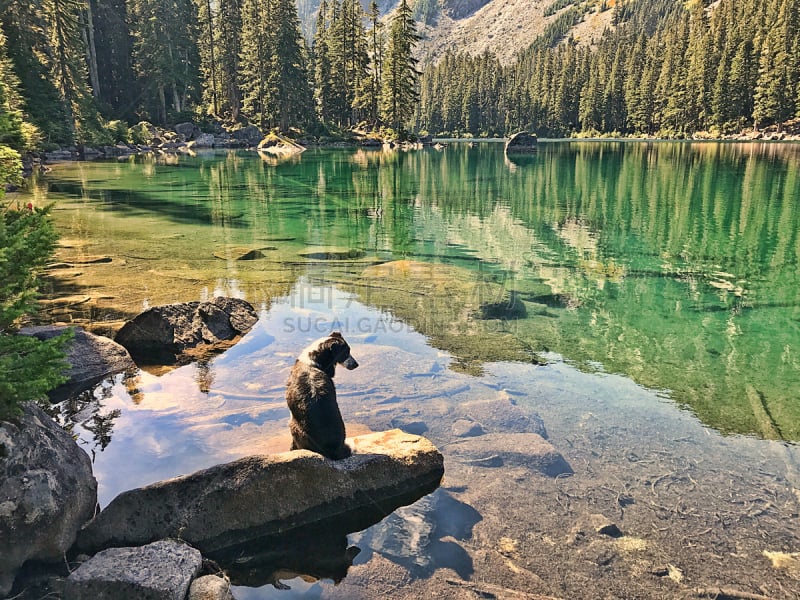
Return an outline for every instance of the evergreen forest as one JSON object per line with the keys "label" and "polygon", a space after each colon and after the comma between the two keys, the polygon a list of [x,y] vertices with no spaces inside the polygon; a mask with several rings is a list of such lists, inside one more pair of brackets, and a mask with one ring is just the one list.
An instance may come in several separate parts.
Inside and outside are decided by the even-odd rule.
{"label": "evergreen forest", "polygon": [[[422,70],[414,53],[420,39],[415,16],[428,21],[431,1],[403,0],[388,14],[381,15],[375,0],[321,0],[312,39],[304,39],[294,0],[0,0],[0,143],[21,151],[74,144],[99,145],[136,139],[130,127],[143,120],[163,126],[189,120],[204,125],[222,122],[234,127],[252,124],[263,130],[300,131],[319,136],[356,127],[366,130],[501,137],[523,129],[550,136],[613,134],[679,137],[701,132],[721,134],[785,123],[800,115],[800,5],[792,0],[603,0],[554,0],[544,11],[552,20],[541,36],[522,44],[512,64],[503,64],[489,52],[476,56],[450,52]],[[591,11],[612,11],[611,25],[593,45],[580,44],[571,37],[571,28]]]}
{"label": "evergreen forest", "polygon": [[570,37],[570,29],[590,8],[589,3],[576,0],[554,0],[551,13],[559,15],[537,39],[510,65],[504,66],[490,53],[477,56],[449,53],[436,65],[426,70],[421,79],[421,97],[415,123],[418,129],[453,135],[502,136],[524,129],[551,136],[608,134],[683,137],[699,132],[722,134],[738,132],[747,127],[779,126],[800,115],[800,4],[794,0],[690,0],[633,0],[601,3],[598,9],[611,10],[613,27],[606,30],[595,46],[581,46]]}

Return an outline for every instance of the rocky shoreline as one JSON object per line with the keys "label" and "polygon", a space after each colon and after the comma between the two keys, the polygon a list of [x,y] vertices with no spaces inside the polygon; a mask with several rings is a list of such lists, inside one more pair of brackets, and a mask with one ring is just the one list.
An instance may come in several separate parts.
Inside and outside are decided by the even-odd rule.
{"label": "rocky shoreline", "polygon": [[[32,152],[23,157],[24,170],[29,173],[33,168],[57,162],[66,161],[123,158],[135,155],[152,153],[171,154],[190,154],[199,150],[222,149],[248,149],[270,154],[282,155],[299,153],[310,147],[335,148],[354,147],[411,149],[434,144],[433,137],[427,136],[414,143],[380,138],[365,132],[355,133],[349,138],[304,135],[294,139],[272,133],[264,134],[258,127],[250,125],[234,130],[225,129],[221,124],[215,124],[213,132],[202,131],[196,124],[188,122],[175,125],[173,129],[163,129],[144,122],[135,126],[146,133],[147,143],[121,143],[96,147],[74,146],[39,152]],[[778,127],[774,125],[758,130],[750,128],[734,134],[725,134],[717,132],[697,132],[689,136],[666,137],[656,136],[595,136],[576,134],[563,140],[568,141],[666,141],[795,142],[800,141],[800,120],[795,120]],[[464,142],[480,141],[480,138],[463,138]]]}
{"label": "rocky shoreline", "polygon": [[[184,476],[120,493],[109,505],[97,512],[97,483],[88,454],[36,403],[27,403],[20,417],[0,425],[0,597],[11,592],[24,598],[39,586],[73,600],[163,598],[231,598],[230,581],[219,573],[235,568],[245,557],[260,564],[262,583],[280,585],[276,574],[292,556],[307,564],[306,569],[337,580],[343,577],[357,553],[347,548],[346,534],[369,527],[399,507],[407,505],[436,490],[444,474],[443,456],[426,438],[396,429],[348,438],[353,456],[334,462],[307,450],[250,456]],[[117,336],[117,342],[81,331],[75,335],[68,356],[70,381],[50,399],[56,401],[89,390],[99,377],[136,368],[127,350],[139,357],[160,347],[178,364],[196,352],[209,353],[226,349],[254,325],[258,318],[252,306],[241,300],[220,297],[205,303],[195,302],[152,308],[126,324]],[[57,335],[59,327],[32,328],[23,334],[44,337]],[[331,541],[319,545],[320,534]],[[62,561],[69,562],[69,572],[64,572]]]}

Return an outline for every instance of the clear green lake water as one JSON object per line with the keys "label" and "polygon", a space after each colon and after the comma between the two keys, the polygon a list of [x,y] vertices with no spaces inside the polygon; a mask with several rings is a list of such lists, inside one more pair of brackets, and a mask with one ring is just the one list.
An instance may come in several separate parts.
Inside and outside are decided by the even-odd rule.
{"label": "clear green lake water", "polygon": [[[475,372],[483,362],[552,351],[582,369],[622,374],[673,399],[718,431],[798,440],[800,431],[800,145],[585,142],[543,144],[540,153],[508,162],[499,144],[451,145],[442,152],[310,151],[280,164],[248,153],[214,154],[163,161],[139,158],[117,163],[86,163],[59,167],[50,175],[46,200],[60,199],[56,213],[67,237],[90,243],[92,254],[107,254],[124,263],[118,276],[127,288],[109,294],[133,313],[145,303],[194,299],[216,292],[235,293],[266,306],[306,276],[351,290],[363,301],[395,313]],[[399,275],[379,276],[360,288],[357,281],[370,264],[401,259],[448,266],[452,269],[401,275],[421,280],[395,293],[375,288]],[[416,302],[411,292],[432,277],[456,290],[428,302]],[[243,252],[255,249],[263,254],[262,260],[235,261]]]}
{"label": "clear green lake water", "polygon": [[500,144],[451,144],[442,151],[309,150],[287,160],[238,151],[59,165],[33,183],[30,192],[38,205],[52,202],[63,245],[46,291],[47,319],[109,331],[148,306],[227,294],[247,298],[261,313],[259,324],[233,349],[211,360],[166,372],[141,372],[134,381],[115,378],[98,390],[79,430],[94,456],[102,506],[122,490],[248,454],[270,439],[280,451],[288,416],[282,388],[294,357],[309,341],[334,329],[342,329],[362,367],[336,377],[346,423],[377,429],[413,419],[416,405],[454,404],[502,393],[543,416],[550,432],[567,431],[587,403],[618,425],[658,419],[658,429],[710,434],[717,440],[742,439],[749,449],[761,439],[800,440],[800,145],[642,142],[542,142],[536,155],[507,159]]}

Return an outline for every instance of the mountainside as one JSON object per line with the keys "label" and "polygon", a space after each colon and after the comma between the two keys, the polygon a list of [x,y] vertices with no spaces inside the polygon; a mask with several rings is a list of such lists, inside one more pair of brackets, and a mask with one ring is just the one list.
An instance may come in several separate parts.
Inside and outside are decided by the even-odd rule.
{"label": "mountainside", "polygon": [[[598,39],[604,29],[611,24],[612,10],[601,10],[600,3],[592,2],[547,0],[441,0],[438,14],[433,14],[424,20],[425,14],[419,15],[424,24],[419,29],[423,37],[418,48],[419,57],[423,64],[434,63],[447,51],[460,52],[477,55],[487,50],[495,54],[502,63],[509,64],[518,52],[526,49],[553,23],[572,6],[579,5],[579,12],[586,11],[581,21],[570,27],[570,34],[580,43],[590,43]],[[554,12],[551,6],[564,5],[561,9]]]}
{"label": "mountainside", "polygon": [[[606,28],[611,27],[613,0],[414,0],[414,15],[418,22],[418,31],[422,37],[416,51],[422,66],[437,62],[448,51],[477,55],[489,50],[504,64],[510,64],[517,53],[526,49],[553,24],[566,16],[571,17],[567,32],[580,44],[594,43]],[[304,34],[309,43],[312,39],[320,0],[296,0]],[[398,0],[378,0],[378,8],[384,17],[396,7]],[[370,0],[362,0],[362,4],[366,10]]]}

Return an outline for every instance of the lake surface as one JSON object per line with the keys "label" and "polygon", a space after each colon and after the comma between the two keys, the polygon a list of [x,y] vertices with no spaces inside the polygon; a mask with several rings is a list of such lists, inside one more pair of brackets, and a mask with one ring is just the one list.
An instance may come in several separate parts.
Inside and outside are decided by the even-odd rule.
{"label": "lake surface", "polygon": [[[714,474],[740,472],[743,460],[761,470],[739,483],[753,490],[773,485],[793,497],[800,429],[800,146],[785,144],[543,142],[535,155],[508,159],[501,144],[451,144],[442,151],[311,150],[287,160],[245,152],[132,158],[118,161],[59,165],[31,186],[35,204],[52,203],[63,244],[46,293],[47,318],[109,332],[148,306],[228,295],[246,298],[261,312],[259,324],[232,349],[214,359],[172,370],[153,370],[110,381],[72,406],[83,442],[94,457],[102,506],[123,490],[256,452],[285,450],[288,444],[283,386],[294,358],[308,342],[335,329],[343,331],[362,367],[336,376],[341,405],[350,432],[423,423],[434,443],[459,404],[496,398],[542,416],[553,444],[574,466],[604,447],[602,466],[632,493],[659,485],[634,474],[630,452],[679,463],[705,456]],[[401,565],[416,581],[448,567],[463,577],[453,553],[427,552],[408,523],[437,524],[435,507],[423,518],[390,519],[352,538],[363,548],[354,566],[375,564],[376,553]],[[345,588],[296,580],[293,593],[301,597],[334,596]],[[283,597],[270,586],[237,587],[237,598]],[[470,504],[455,492],[469,484],[446,478],[446,492]],[[795,531],[769,532],[789,550]]]}

